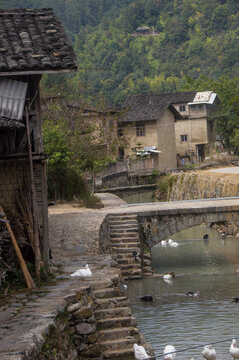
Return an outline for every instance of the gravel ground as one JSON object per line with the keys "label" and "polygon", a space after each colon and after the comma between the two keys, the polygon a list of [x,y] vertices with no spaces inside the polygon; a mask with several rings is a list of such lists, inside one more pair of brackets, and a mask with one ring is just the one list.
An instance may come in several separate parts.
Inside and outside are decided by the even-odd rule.
{"label": "gravel ground", "polygon": [[70,204],[61,204],[49,207],[49,234],[50,244],[52,251],[53,261],[67,265],[69,262],[82,256],[93,254],[99,254],[98,239],[99,241],[99,229],[109,209],[120,207],[122,205],[126,202],[112,194],[106,193],[96,194],[101,200],[105,207],[101,209],[96,209],[78,208]]}

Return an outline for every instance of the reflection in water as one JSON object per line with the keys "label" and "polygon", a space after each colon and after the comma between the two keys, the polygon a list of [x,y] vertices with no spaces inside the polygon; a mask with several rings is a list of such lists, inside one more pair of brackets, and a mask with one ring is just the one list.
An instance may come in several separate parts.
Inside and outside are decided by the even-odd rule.
{"label": "reflection in water", "polygon": [[128,203],[130,204],[143,203],[147,203],[154,202],[154,191],[150,190],[144,190],[146,191],[141,191],[135,194],[131,194],[123,193],[119,195],[120,197]]}
{"label": "reflection in water", "polygon": [[[175,235],[172,239],[178,241],[180,245],[176,248],[156,246],[153,249],[153,261],[155,272],[162,273],[174,271],[176,275],[169,283],[164,281],[161,277],[157,277],[129,282],[128,293],[133,312],[138,321],[138,326],[147,339],[153,346],[156,354],[162,354],[164,347],[168,344],[174,345],[178,350],[184,348],[234,337],[239,336],[238,318],[239,314],[239,304],[233,302],[233,297],[239,296],[239,277],[234,273],[239,266],[239,240],[234,238],[227,238],[222,240],[221,236],[215,231],[202,226],[189,229]],[[230,358],[229,351],[230,343],[230,342],[215,345],[218,360]],[[202,348],[176,354],[178,359],[202,358]],[[153,303],[142,303],[138,297],[147,294],[153,295]],[[199,297],[190,297],[186,295],[188,291],[200,291]],[[208,241],[204,241],[203,236],[207,232],[209,236]]]}

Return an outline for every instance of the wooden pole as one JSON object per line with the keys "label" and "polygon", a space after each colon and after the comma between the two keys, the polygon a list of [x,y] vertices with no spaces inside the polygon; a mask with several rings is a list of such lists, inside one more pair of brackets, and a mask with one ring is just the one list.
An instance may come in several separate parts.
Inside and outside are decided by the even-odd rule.
{"label": "wooden pole", "polygon": [[42,200],[43,214],[43,247],[42,245],[43,250],[42,252],[43,256],[43,260],[45,267],[46,271],[48,270],[49,262],[49,245],[48,226],[48,208],[47,189],[47,173],[46,162],[45,160],[42,166],[43,166],[42,186],[43,202]]}
{"label": "wooden pole", "polygon": [[[9,233],[11,237],[12,242],[17,256],[26,282],[28,288],[31,289],[35,287],[35,285],[32,279],[25,262],[23,258],[19,247],[16,240],[9,222],[6,222],[6,226]],[[2,207],[0,205],[0,210],[4,215],[3,219],[7,220],[7,218]]]}
{"label": "wooden pole", "polygon": [[29,159],[30,175],[30,182],[32,203],[33,221],[34,238],[35,258],[35,266],[36,276],[39,281],[40,279],[40,257],[39,236],[38,219],[37,202],[35,186],[34,177],[33,166],[32,151],[30,135],[29,124],[29,117],[27,105],[25,109],[26,119],[26,128],[27,132],[28,148]]}

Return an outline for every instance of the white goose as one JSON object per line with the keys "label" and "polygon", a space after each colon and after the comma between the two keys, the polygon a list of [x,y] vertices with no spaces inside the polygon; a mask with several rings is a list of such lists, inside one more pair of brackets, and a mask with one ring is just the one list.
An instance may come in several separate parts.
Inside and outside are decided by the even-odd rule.
{"label": "white goose", "polygon": [[202,352],[203,357],[207,360],[216,360],[216,352],[213,346],[211,345],[208,345],[204,346],[204,348]]}
{"label": "white goose", "polygon": [[173,283],[172,279],[164,279],[163,277],[163,281],[168,284],[171,285],[173,285]]}
{"label": "white goose", "polygon": [[236,340],[234,339],[233,338],[229,351],[230,353],[234,359],[235,360],[235,359],[239,359],[239,349],[236,344]]}
{"label": "white goose", "polygon": [[168,239],[168,243],[169,245],[173,243],[174,241],[172,239]]}
{"label": "white goose", "polygon": [[84,268],[79,269],[70,275],[73,277],[79,277],[92,276],[92,273],[87,263],[85,266],[85,268]]}
{"label": "white goose", "polygon": [[174,346],[172,345],[167,345],[164,350],[164,360],[175,360],[176,356],[176,350]]}
{"label": "white goose", "polygon": [[136,344],[134,344],[134,351],[135,359],[138,360],[148,359],[149,357],[149,356],[146,352],[143,346],[140,346]]}
{"label": "white goose", "polygon": [[179,245],[179,243],[178,242],[174,242],[173,240],[172,244],[171,242],[169,246],[174,247],[178,247]]}
{"label": "white goose", "polygon": [[167,245],[167,240],[162,240],[161,242],[161,246],[164,247],[168,246]]}
{"label": "white goose", "polygon": [[168,274],[163,275],[163,279],[166,280],[171,280],[173,278],[172,274],[166,273]]}

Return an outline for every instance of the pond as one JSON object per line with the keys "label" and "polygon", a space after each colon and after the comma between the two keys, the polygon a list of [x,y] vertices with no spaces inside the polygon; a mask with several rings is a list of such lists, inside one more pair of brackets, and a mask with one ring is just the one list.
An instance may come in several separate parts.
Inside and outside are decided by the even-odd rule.
{"label": "pond", "polygon": [[[178,350],[189,348],[196,345],[205,344],[239,336],[239,304],[232,301],[233,297],[239,297],[239,277],[234,273],[239,267],[239,238],[223,238],[213,229],[200,226],[175,234],[172,238],[180,244],[177,248],[165,247],[156,245],[152,250],[153,265],[156,273],[164,273],[168,271],[174,271],[176,276],[170,283],[166,283],[161,277],[146,278],[129,282],[128,293],[133,314],[137,319],[139,329],[146,339],[153,347],[156,355],[162,354],[165,346],[170,343]],[[231,340],[223,343],[216,344],[217,359],[227,359],[231,358],[229,351]],[[177,359],[202,358],[203,345],[200,348],[177,353]],[[142,302],[139,297],[150,293],[154,297],[154,302]],[[189,291],[199,291],[199,297],[189,297],[185,294]],[[209,236],[208,242],[201,239],[206,232]]]}
{"label": "pond", "polygon": [[154,190],[150,189],[151,190],[146,190],[142,191],[142,190],[136,193],[129,192],[129,193],[126,192],[118,193],[118,196],[124,200],[129,204],[148,203],[153,202],[155,201],[154,196]]}

